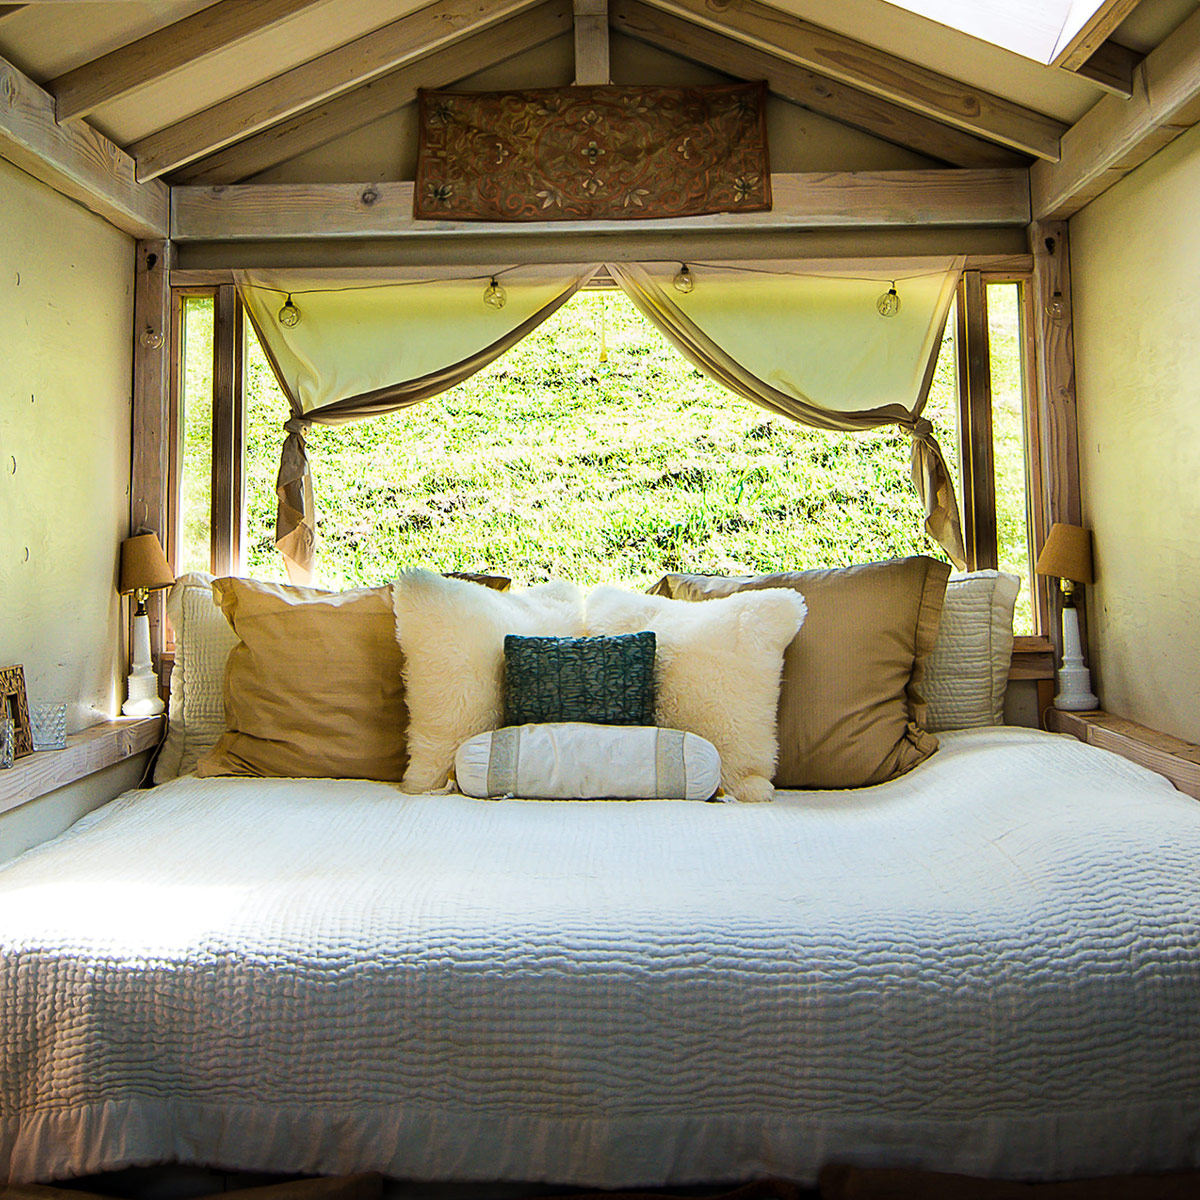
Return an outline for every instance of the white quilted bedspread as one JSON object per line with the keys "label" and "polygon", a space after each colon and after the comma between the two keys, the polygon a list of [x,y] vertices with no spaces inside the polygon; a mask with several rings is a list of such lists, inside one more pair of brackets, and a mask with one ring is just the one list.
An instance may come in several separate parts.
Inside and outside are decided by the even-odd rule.
{"label": "white quilted bedspread", "polygon": [[771,806],[676,803],[529,803],[404,796],[394,786],[351,781],[179,780],[151,792],[130,793],[0,871],[0,1172],[19,1182],[156,1160],[326,1173],[376,1169],[404,1178],[541,1180],[606,1187],[732,1180],[771,1172],[809,1181],[824,1161],[926,1165],[980,1174],[1055,1177],[1200,1165],[1200,805],[1136,766],[1070,740],[1012,728],[944,734],[942,750],[909,777],[861,793],[787,793]]}

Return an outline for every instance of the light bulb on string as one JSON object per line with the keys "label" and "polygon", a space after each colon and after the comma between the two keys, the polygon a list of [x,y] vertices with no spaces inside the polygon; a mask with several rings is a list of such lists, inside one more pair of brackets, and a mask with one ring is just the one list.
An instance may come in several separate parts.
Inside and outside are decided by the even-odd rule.
{"label": "light bulb on string", "polygon": [[140,344],[144,347],[148,349],[156,350],[162,347],[164,343],[164,337],[162,333],[154,329],[151,325],[147,325],[139,337]]}
{"label": "light bulb on string", "polygon": [[1046,314],[1053,320],[1062,320],[1066,315],[1066,305],[1061,290],[1055,288],[1046,306]]}
{"label": "light bulb on string", "polygon": [[494,275],[485,290],[483,297],[485,304],[496,309],[502,309],[507,301],[507,294],[504,288],[498,283]]}
{"label": "light bulb on string", "polygon": [[280,324],[285,327],[292,328],[300,322],[301,316],[300,310],[294,303],[290,294],[288,294],[285,304],[279,311],[277,317]]}
{"label": "light bulb on string", "polygon": [[888,291],[879,296],[876,302],[876,308],[880,315],[886,318],[897,315],[901,307],[901,302],[895,286],[895,281],[892,281]]}
{"label": "light bulb on string", "polygon": [[673,279],[673,285],[676,290],[684,294],[688,294],[693,291],[695,284],[694,279],[687,264],[683,263]]}

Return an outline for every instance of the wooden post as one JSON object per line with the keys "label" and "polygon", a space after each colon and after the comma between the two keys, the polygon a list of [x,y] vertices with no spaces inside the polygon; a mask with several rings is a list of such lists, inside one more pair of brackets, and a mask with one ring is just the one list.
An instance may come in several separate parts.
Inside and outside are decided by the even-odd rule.
{"label": "wooden post", "polygon": [[990,348],[985,285],[979,271],[965,271],[960,285],[958,310],[959,438],[964,490],[967,494],[964,510],[964,540],[969,570],[994,569],[998,566],[991,393]]}
{"label": "wooden post", "polygon": [[244,335],[243,315],[234,285],[223,285],[218,289],[215,302],[213,401],[212,526],[211,552],[213,573],[219,576],[239,573],[241,560],[240,544],[243,492],[243,445],[244,430],[243,361]]}
{"label": "wooden post", "polygon": [[[172,344],[169,276],[172,244],[166,240],[140,241],[136,246],[134,307],[130,511],[130,533],[146,528],[157,533],[169,556],[172,547],[167,528],[170,464],[168,432],[170,428],[170,387]],[[164,644],[165,614],[164,592],[152,592],[148,602],[152,652],[159,665]]]}
{"label": "wooden post", "polygon": [[603,85],[610,83],[610,61],[608,7],[608,0],[574,0],[575,85]]}

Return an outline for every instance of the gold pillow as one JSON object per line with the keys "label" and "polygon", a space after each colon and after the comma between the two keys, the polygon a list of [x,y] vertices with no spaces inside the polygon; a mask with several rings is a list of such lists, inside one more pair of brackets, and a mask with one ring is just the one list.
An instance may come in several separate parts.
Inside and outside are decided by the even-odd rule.
{"label": "gold pillow", "polygon": [[850,567],[738,578],[667,574],[651,591],[678,599],[698,601],[742,591],[778,587],[794,588],[804,596],[808,606],[806,623],[785,653],[778,712],[779,757],[774,782],[779,788],[849,788],[876,784],[906,773],[935,751],[938,740],[923,728],[926,705],[920,693],[925,661],[935,642],[950,566],[922,556]]}
{"label": "gold pillow", "polygon": [[403,657],[396,640],[390,586],[335,592],[228,577],[213,582],[214,596],[240,641],[229,654],[224,691],[227,731],[197,764],[199,776],[230,775],[354,778],[399,781],[407,765],[406,734],[408,720],[403,687]]}

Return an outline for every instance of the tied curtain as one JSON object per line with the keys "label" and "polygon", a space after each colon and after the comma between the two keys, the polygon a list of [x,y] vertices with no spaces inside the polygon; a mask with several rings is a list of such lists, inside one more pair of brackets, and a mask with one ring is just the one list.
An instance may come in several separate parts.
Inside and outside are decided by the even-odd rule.
{"label": "tied curtain", "polygon": [[[855,431],[896,424],[912,437],[912,478],[925,510],[925,528],[961,569],[965,556],[952,478],[924,410],[947,316],[964,261],[925,261],[886,268],[799,263],[754,267],[691,265],[696,287],[685,295],[672,286],[679,263],[607,264],[607,271],[641,311],[693,364],[734,392],[789,420],[828,430]],[[276,541],[293,582],[313,580],[315,515],[304,432],[314,423],[339,424],[399,410],[446,390],[497,358],[565,303],[601,269],[593,266],[520,267],[497,273],[508,299],[500,310],[483,303],[486,276],[390,272],[388,282],[374,283],[314,273],[302,278],[290,272],[238,272],[239,292],[290,407],[277,486]],[[902,304],[897,316],[882,318],[874,304],[894,276]],[[290,293],[302,317],[293,327],[283,326],[276,315]]]}

